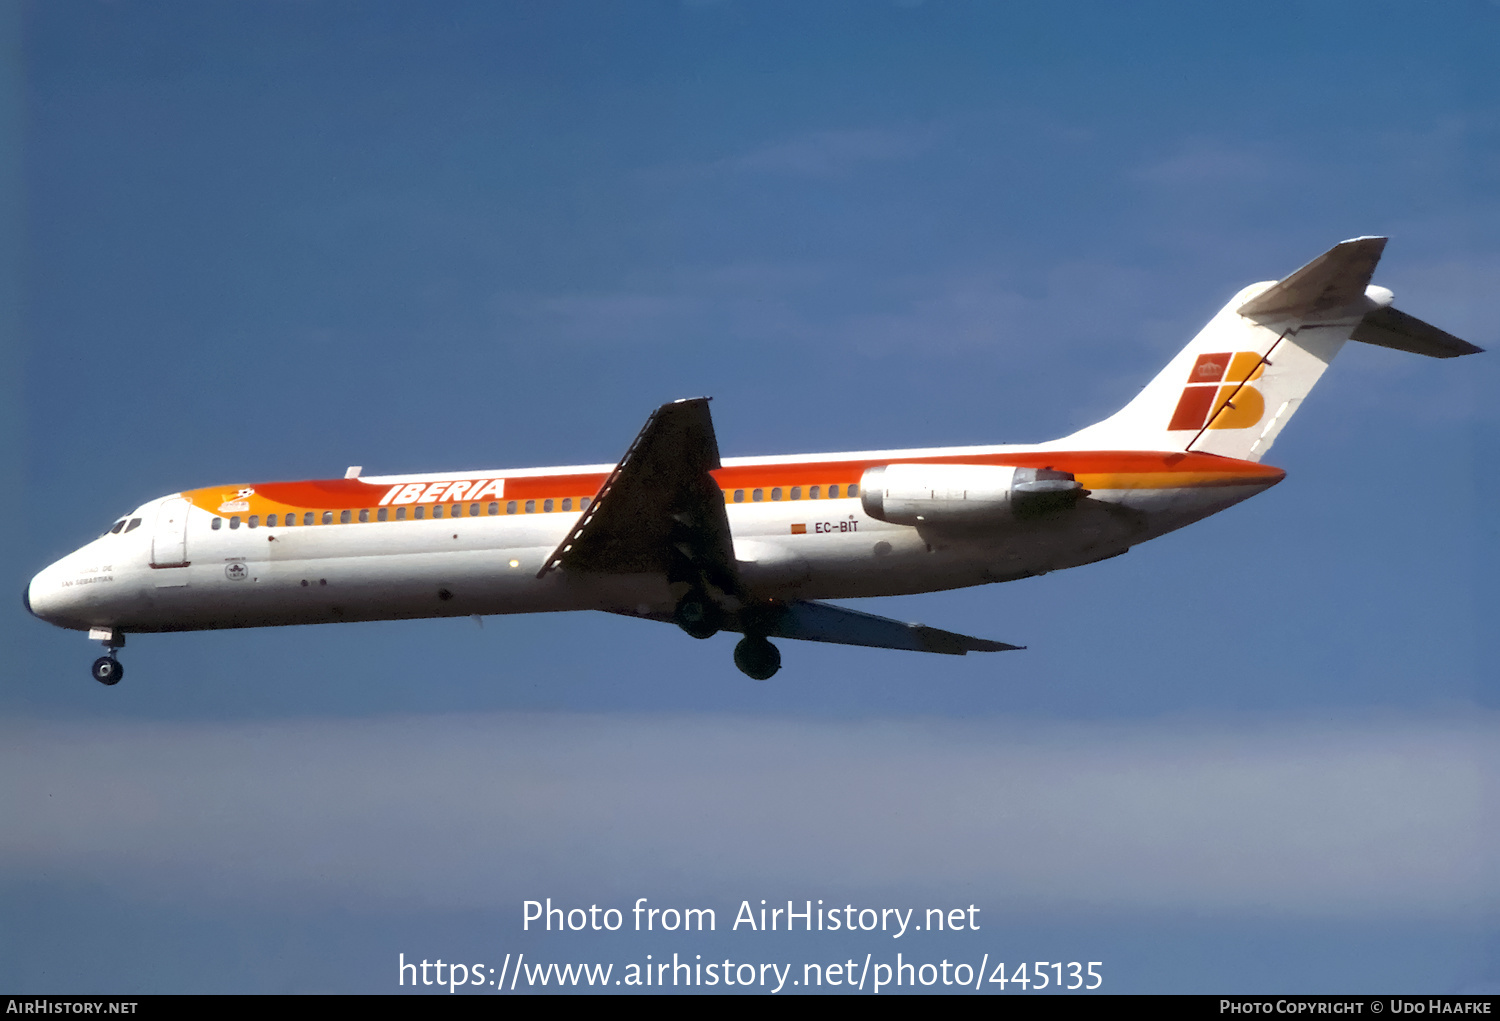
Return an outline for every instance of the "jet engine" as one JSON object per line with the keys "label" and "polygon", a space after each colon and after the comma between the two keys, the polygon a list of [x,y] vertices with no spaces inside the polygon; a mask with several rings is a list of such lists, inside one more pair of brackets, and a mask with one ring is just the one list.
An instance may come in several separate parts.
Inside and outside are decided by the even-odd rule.
{"label": "jet engine", "polygon": [[1087,493],[1071,473],[1045,468],[979,465],[910,463],[885,465],[868,469],[862,477],[860,491],[864,511],[873,518],[896,524],[968,529],[993,527],[1019,520],[1028,520],[1070,508]]}

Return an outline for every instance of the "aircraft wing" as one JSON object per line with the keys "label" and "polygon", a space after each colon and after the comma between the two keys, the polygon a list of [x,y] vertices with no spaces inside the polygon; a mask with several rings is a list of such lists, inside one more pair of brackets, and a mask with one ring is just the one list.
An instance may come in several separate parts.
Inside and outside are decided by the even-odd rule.
{"label": "aircraft wing", "polygon": [[968,653],[1018,650],[1025,647],[965,635],[870,614],[816,601],[796,601],[754,611],[741,611],[742,622],[752,626],[732,628],[736,630],[752,630],[767,637],[778,637],[852,645],[954,655],[963,655]]}
{"label": "aircraft wing", "polygon": [[732,542],[722,491],[709,473],[720,467],[720,456],[706,397],[668,403],[654,411],[576,525],[541,568],[538,579],[557,569],[604,573],[665,573],[670,580],[707,581],[728,593],[737,589]]}

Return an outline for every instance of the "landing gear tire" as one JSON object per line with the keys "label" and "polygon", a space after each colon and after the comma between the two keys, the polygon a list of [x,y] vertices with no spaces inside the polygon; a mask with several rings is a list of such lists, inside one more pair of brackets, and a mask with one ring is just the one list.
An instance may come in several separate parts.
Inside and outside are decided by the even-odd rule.
{"label": "landing gear tire", "polygon": [[95,680],[107,686],[115,685],[122,679],[124,671],[123,665],[112,656],[105,656],[96,660],[92,667],[92,674]]}
{"label": "landing gear tire", "polygon": [[734,662],[738,669],[751,678],[757,680],[767,680],[779,671],[781,664],[781,656],[779,650],[763,636],[746,636],[736,646],[734,652]]}
{"label": "landing gear tire", "polygon": [[685,633],[697,639],[707,639],[719,631],[719,609],[702,591],[689,591],[679,602],[673,614],[674,621]]}

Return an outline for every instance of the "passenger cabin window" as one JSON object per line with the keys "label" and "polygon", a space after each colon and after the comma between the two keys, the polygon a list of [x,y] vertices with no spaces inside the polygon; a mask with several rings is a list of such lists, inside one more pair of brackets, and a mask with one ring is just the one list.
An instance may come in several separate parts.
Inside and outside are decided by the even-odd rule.
{"label": "passenger cabin window", "polygon": [[744,489],[735,489],[733,496],[734,502],[739,503],[744,501]]}
{"label": "passenger cabin window", "polygon": [[351,511],[346,509],[340,512],[340,523],[345,524],[350,523],[351,517]]}
{"label": "passenger cabin window", "polygon": [[516,514],[518,506],[517,501],[508,501],[506,505],[506,514]]}
{"label": "passenger cabin window", "polygon": [[820,498],[820,486],[813,486],[809,488],[809,499],[815,500]]}
{"label": "passenger cabin window", "polygon": [[782,490],[779,486],[772,489],[772,501],[778,501],[782,499]]}
{"label": "passenger cabin window", "polygon": [[407,515],[405,507],[399,507],[396,512],[396,520],[401,521],[406,520]]}
{"label": "passenger cabin window", "polygon": [[802,494],[800,486],[795,486],[790,488],[790,499],[795,501],[801,499]]}
{"label": "passenger cabin window", "polygon": [[364,523],[368,523],[370,519],[368,509],[360,509],[358,515],[359,522]]}
{"label": "passenger cabin window", "polygon": [[839,498],[839,485],[830,485],[828,489],[828,497],[831,499],[835,499]]}
{"label": "passenger cabin window", "polygon": [[230,529],[238,529],[241,523],[241,519],[238,515],[230,517]]}
{"label": "passenger cabin window", "polygon": [[544,502],[544,512],[552,512],[554,508],[554,503],[553,499],[546,499]]}
{"label": "passenger cabin window", "polygon": [[421,520],[424,518],[425,510],[422,506],[416,506],[413,511],[413,520]]}
{"label": "passenger cabin window", "polygon": [[469,516],[473,517],[480,516],[481,512],[480,508],[480,504],[475,503],[470,505],[469,510]]}
{"label": "passenger cabin window", "polygon": [[857,484],[852,484],[847,487],[847,497],[852,498],[857,497],[859,493],[859,488]]}
{"label": "passenger cabin window", "polygon": [[491,516],[496,516],[499,512],[499,502],[491,502],[488,506],[487,512]]}
{"label": "passenger cabin window", "polygon": [[763,490],[759,488],[753,490],[752,499],[755,503],[763,500],[764,494]]}
{"label": "passenger cabin window", "polygon": [[296,513],[287,513],[285,516],[285,527],[291,527],[297,525],[297,517]]}
{"label": "passenger cabin window", "polygon": [[432,517],[435,519],[439,519],[443,517],[443,505],[434,505],[432,509]]}
{"label": "passenger cabin window", "polygon": [[249,528],[257,528],[260,523],[259,515],[251,515],[248,519],[247,524]]}
{"label": "passenger cabin window", "polygon": [[333,511],[325,511],[322,515],[322,524],[333,524]]}
{"label": "passenger cabin window", "polygon": [[222,519],[218,517],[212,518],[211,527],[214,530],[220,530],[222,526]]}
{"label": "passenger cabin window", "polygon": [[590,506],[591,498],[585,497],[580,499],[579,506],[580,510],[586,510]]}
{"label": "passenger cabin window", "polygon": [[562,502],[561,509],[564,511],[568,511],[572,510],[572,498],[564,498]]}
{"label": "passenger cabin window", "polygon": [[388,508],[382,507],[377,510],[377,521],[384,522],[388,520]]}
{"label": "passenger cabin window", "polygon": [[309,526],[314,524],[314,512],[305,512],[303,519],[303,526]]}
{"label": "passenger cabin window", "polygon": [[527,500],[524,505],[525,513],[529,514],[535,512],[535,500]]}

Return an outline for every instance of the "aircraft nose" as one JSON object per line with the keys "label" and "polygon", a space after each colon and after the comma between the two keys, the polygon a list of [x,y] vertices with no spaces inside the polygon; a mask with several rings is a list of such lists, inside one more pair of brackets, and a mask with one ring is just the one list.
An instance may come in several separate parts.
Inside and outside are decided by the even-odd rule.
{"label": "aircraft nose", "polygon": [[35,575],[23,592],[23,606],[34,616],[49,623],[64,627],[78,627],[71,612],[75,608],[57,584],[57,565],[53,565]]}
{"label": "aircraft nose", "polygon": [[53,604],[56,600],[51,597],[54,586],[51,578],[52,568],[47,568],[35,575],[27,585],[23,592],[23,604],[28,612],[39,619],[52,623],[56,608]]}

